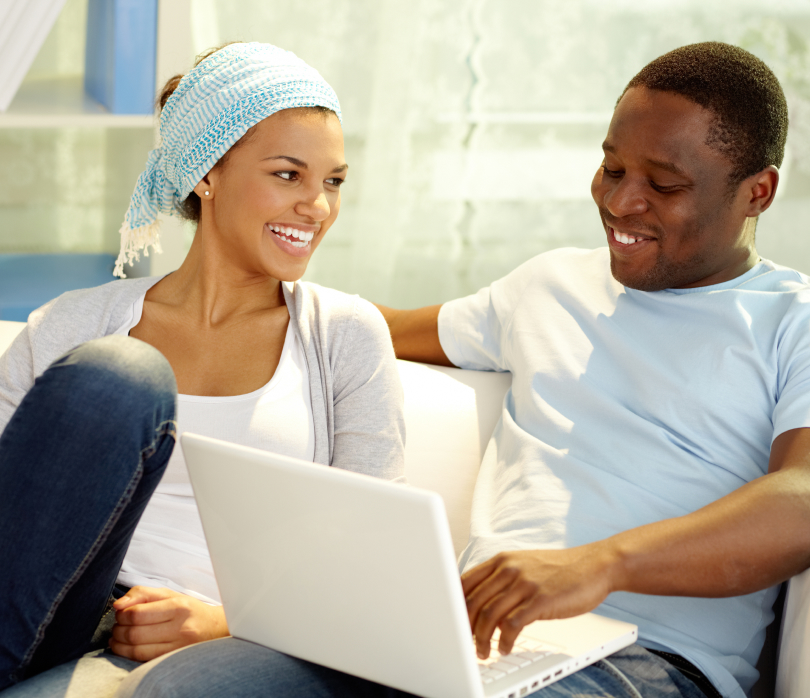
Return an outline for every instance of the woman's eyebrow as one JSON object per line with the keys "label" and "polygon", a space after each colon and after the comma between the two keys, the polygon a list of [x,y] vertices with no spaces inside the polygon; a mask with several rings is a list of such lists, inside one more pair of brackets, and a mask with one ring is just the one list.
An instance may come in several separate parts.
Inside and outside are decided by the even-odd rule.
{"label": "woman's eyebrow", "polygon": [[[275,160],[279,159],[286,160],[289,162],[302,169],[308,169],[308,165],[303,161],[297,158],[290,156],[281,155],[279,156],[271,156],[263,159],[266,160]],[[342,172],[348,170],[348,165],[345,163],[334,168],[331,172],[336,173]]]}
{"label": "woman's eyebrow", "polygon": [[308,167],[306,163],[296,158],[291,156],[280,155],[278,156],[272,156],[262,159],[265,160],[272,160],[281,159],[286,160],[298,167],[303,169],[307,169]]}

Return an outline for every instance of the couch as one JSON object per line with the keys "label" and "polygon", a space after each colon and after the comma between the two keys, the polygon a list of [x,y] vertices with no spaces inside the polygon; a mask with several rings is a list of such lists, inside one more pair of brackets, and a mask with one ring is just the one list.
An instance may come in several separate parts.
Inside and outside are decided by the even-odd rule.
{"label": "couch", "polygon": [[[405,416],[407,432],[406,473],[411,484],[439,492],[444,500],[456,553],[460,553],[468,538],[471,500],[479,466],[487,444],[499,417],[503,399],[511,383],[511,375],[460,370],[399,361],[399,369],[405,393]],[[753,690],[755,698],[793,698],[810,697],[810,570],[789,581],[780,633],[771,633],[778,646],[766,647],[760,666],[764,676]],[[0,321],[0,355],[23,327],[23,323]],[[775,680],[767,662],[769,652],[778,657]]]}

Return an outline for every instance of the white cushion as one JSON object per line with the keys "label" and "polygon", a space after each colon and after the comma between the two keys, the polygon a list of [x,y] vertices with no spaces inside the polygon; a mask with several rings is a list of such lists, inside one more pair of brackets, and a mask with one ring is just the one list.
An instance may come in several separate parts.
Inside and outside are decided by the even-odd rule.
{"label": "white cushion", "polygon": [[471,499],[482,457],[501,412],[504,396],[511,384],[511,374],[471,371],[397,361],[405,395],[406,440],[405,459],[406,475],[410,484],[438,492],[443,497],[456,553],[460,554],[468,541]]}
{"label": "white cushion", "polygon": [[0,320],[0,355],[2,355],[13,340],[25,326],[25,323],[20,322],[4,321]]}

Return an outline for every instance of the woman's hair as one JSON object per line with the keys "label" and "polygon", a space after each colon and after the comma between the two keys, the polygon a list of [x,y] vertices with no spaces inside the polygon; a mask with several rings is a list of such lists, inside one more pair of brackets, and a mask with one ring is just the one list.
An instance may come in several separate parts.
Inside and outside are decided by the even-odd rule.
{"label": "woman's hair", "polygon": [[[201,215],[201,201],[199,196],[192,190],[186,198],[177,204],[176,211],[183,219],[199,224]],[[169,99],[177,88],[184,76],[178,73],[169,79],[160,92],[155,104],[161,112]],[[230,152],[246,142],[252,137],[256,129],[257,124],[247,130],[243,136],[218,160],[214,167],[221,167],[226,163]],[[225,47],[239,42],[229,42],[219,46],[208,49],[196,56],[193,68],[197,67],[200,63]],[[317,113],[328,114],[334,114],[334,110],[321,106],[303,107],[299,108]]]}

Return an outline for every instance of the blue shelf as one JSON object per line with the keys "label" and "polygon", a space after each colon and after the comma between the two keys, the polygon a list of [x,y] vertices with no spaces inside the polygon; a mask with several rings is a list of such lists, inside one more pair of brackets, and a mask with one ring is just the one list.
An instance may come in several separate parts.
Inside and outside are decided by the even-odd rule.
{"label": "blue shelf", "polygon": [[66,291],[97,286],[114,280],[112,273],[116,256],[107,254],[0,254],[0,320],[26,321],[30,312]]}

